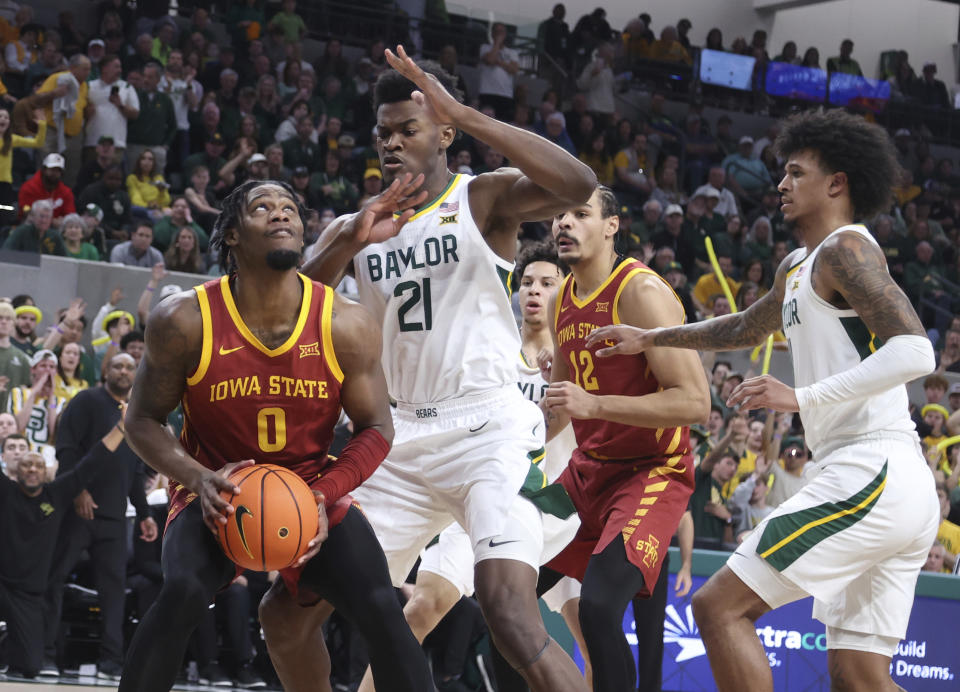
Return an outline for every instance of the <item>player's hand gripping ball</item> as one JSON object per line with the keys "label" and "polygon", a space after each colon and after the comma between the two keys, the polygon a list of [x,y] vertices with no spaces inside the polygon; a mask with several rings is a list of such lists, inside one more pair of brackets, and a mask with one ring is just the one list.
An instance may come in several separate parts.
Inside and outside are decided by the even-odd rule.
{"label": "player's hand gripping ball", "polygon": [[226,556],[240,567],[258,571],[271,571],[287,568],[308,551],[308,543],[318,533],[318,505],[310,487],[297,475],[288,469],[270,464],[256,464],[239,469],[231,475],[228,480],[240,488],[240,493],[232,496],[222,491],[221,496],[235,508],[225,525],[218,525],[218,539]]}

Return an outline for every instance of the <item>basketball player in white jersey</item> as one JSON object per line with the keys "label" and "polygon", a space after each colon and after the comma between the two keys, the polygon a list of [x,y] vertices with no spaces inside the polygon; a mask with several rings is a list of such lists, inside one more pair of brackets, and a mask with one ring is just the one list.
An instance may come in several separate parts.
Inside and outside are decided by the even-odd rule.
{"label": "basketball player in white jersey", "polygon": [[[333,286],[351,263],[362,303],[381,321],[384,331],[383,363],[391,396],[396,400],[394,445],[386,462],[355,493],[382,544],[395,586],[401,584],[426,544],[455,520],[466,530],[474,550],[476,595],[496,645],[535,692],[562,692],[587,689],[571,658],[547,634],[538,609],[535,588],[543,543],[541,509],[533,502],[546,491],[542,469],[531,463],[542,446],[543,420],[539,409],[523,397],[517,385],[520,341],[510,305],[507,281],[513,266],[517,229],[522,221],[542,219],[589,198],[597,182],[590,168],[540,136],[496,121],[460,103],[436,76],[423,71],[399,46],[396,54],[386,51],[392,70],[382,75],[376,84],[377,144],[388,190],[357,213],[336,219],[323,233],[318,254],[303,269],[311,277]],[[505,155],[515,166],[474,177],[449,173],[445,153],[461,129]],[[305,636],[288,622],[276,622],[267,614],[274,660],[293,657],[301,669],[313,651],[290,652],[282,639]],[[283,677],[288,666],[281,660],[278,669],[288,691],[296,685]],[[572,513],[572,504],[564,494],[562,512]],[[431,66],[445,82],[450,77]],[[276,600],[287,600],[277,587]]]}
{"label": "basketball player in white jersey", "polygon": [[854,223],[886,209],[899,167],[887,133],[859,117],[839,111],[804,113],[785,121],[776,146],[786,165],[780,188],[784,218],[801,232],[805,247],[790,253],[777,270],[774,289],[745,312],[691,325],[649,331],[617,326],[595,330],[590,341],[599,346],[607,338],[617,343],[597,354],[636,353],[654,345],[711,350],[731,350],[753,346],[782,326],[790,344],[797,388],[792,388],[770,376],[751,378],[735,388],[727,404],[745,409],[769,408],[799,413],[816,463],[809,484],[779,507],[750,534],[721,570],[693,596],[694,611],[719,690],[772,691],[770,665],[754,629],[756,619],[769,610],[812,594],[815,617],[825,623],[832,690],[899,690],[888,673],[892,656],[906,631],[917,577],[938,529],[937,496],[909,414],[905,383],[934,370],[933,350],[912,305],[889,275],[883,253],[864,226]]}
{"label": "basketball player in white jersey", "polygon": [[[555,250],[551,245],[544,243],[528,246],[518,255],[513,281],[518,292],[521,315],[521,349],[517,355],[519,376],[517,384],[524,398],[538,405],[548,384],[537,364],[539,355],[547,348],[552,353],[552,340],[547,317],[547,307],[555,298],[563,276]],[[422,554],[414,592],[404,607],[404,614],[415,637],[422,642],[459,600],[474,593],[474,555],[469,535],[456,523],[447,527]],[[542,597],[549,607],[562,615],[584,655],[586,651],[579,624],[579,581],[565,578]],[[579,519],[575,514],[565,520],[544,514],[544,548],[540,560],[544,564],[569,543],[579,527]],[[546,444],[540,465],[550,484],[564,469],[575,444],[572,427],[568,427]],[[374,692],[373,683],[369,668],[358,692]],[[590,684],[588,659],[586,680]]]}

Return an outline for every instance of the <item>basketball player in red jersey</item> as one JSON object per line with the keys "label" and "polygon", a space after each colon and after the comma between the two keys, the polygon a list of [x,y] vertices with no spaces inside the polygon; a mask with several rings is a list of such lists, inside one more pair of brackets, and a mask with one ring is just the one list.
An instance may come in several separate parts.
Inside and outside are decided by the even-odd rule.
{"label": "basketball player in red jersey", "polygon": [[[217,526],[244,519],[219,494],[238,491],[226,477],[235,469],[257,462],[274,463],[292,469],[312,486],[318,496],[321,529],[297,564],[281,573],[290,590],[309,600],[325,599],[346,614],[367,639],[377,689],[417,692],[433,689],[426,658],[406,624],[391,585],[386,562],[375,535],[348,495],[380,464],[389,449],[393,433],[385,380],[380,363],[381,333],[366,309],[338,298],[329,287],[311,281],[296,271],[303,245],[303,213],[291,188],[282,182],[248,181],[234,190],[226,200],[211,240],[228,275],[167,299],[154,310],[147,325],[146,349],[132,394],[127,421],[129,442],[143,460],[171,479],[170,508],[163,548],[164,583],[158,598],[141,623],[132,642],[120,684],[124,692],[170,691],[191,633],[218,590],[231,582],[237,572],[214,538]],[[354,423],[355,435],[335,462],[326,455],[342,405]],[[167,414],[182,400],[185,426],[179,443],[164,426]]]}
{"label": "basketball player in red jersey", "polygon": [[596,359],[584,342],[594,328],[610,324],[677,325],[685,321],[681,303],[665,280],[637,260],[618,257],[614,243],[618,228],[618,203],[612,191],[600,185],[588,201],[556,216],[552,225],[560,259],[572,268],[551,308],[555,350],[551,366],[551,383],[543,400],[548,422],[548,440],[570,421],[578,443],[567,468],[557,481],[566,488],[581,518],[581,528],[570,545],[548,564],[539,588],[562,573],[581,580],[580,622],[593,668],[593,690],[619,691],[636,689],[636,669],[621,626],[625,608],[637,593],[647,597],[653,591],[670,541],[684,513],[695,483],[688,425],[707,419],[710,401],[706,377],[695,352],[675,349],[653,349],[644,353],[645,358]]}

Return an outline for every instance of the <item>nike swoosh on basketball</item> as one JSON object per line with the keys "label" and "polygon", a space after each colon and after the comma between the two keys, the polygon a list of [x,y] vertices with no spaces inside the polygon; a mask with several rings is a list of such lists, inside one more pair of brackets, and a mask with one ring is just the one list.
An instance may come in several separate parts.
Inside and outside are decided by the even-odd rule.
{"label": "nike swoosh on basketball", "polygon": [[479,426],[475,428],[468,428],[469,432],[474,433],[472,432],[477,432],[487,425],[489,423],[489,419]]}
{"label": "nike swoosh on basketball", "polygon": [[254,557],[249,548],[245,537],[242,519],[246,515],[253,517],[253,513],[244,505],[239,505],[236,510],[235,519],[239,536],[244,550],[251,559]]}
{"label": "nike swoosh on basketball", "polygon": [[219,355],[223,356],[239,350],[245,347],[241,345],[237,347],[229,349],[225,349],[222,344],[219,349]]}
{"label": "nike swoosh on basketball", "polygon": [[493,548],[498,547],[505,544],[516,542],[520,539],[502,541],[496,542],[491,538],[488,543],[489,548]]}

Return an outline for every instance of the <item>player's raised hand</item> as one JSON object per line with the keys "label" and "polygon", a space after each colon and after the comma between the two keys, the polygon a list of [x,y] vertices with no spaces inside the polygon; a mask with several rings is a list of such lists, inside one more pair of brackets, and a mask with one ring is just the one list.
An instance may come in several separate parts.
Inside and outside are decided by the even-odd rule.
{"label": "player's raised hand", "polygon": [[318,504],[318,533],[311,540],[308,544],[308,550],[292,566],[298,568],[304,565],[317,554],[328,535],[329,527],[328,517],[325,507],[325,499],[323,494],[317,491],[313,491],[314,496]]}
{"label": "player's raised hand", "polygon": [[[415,213],[417,207],[426,199],[427,191],[421,188],[424,181],[424,175],[420,174],[415,177],[410,173],[405,173],[400,177],[395,179],[388,188],[369,200],[359,211],[354,224],[354,237],[359,243],[369,244],[382,242],[396,236],[405,224]],[[400,214],[395,218],[394,213]]]}
{"label": "player's raised hand", "polygon": [[224,492],[232,496],[239,493],[240,489],[229,480],[229,476],[236,470],[251,466],[255,463],[251,458],[243,461],[228,464],[218,471],[206,471],[200,480],[197,488],[190,488],[199,495],[203,516],[203,520],[212,533],[217,534],[219,526],[225,525],[228,520],[228,516],[234,512],[233,506],[220,493]]}
{"label": "player's raised hand", "polygon": [[626,355],[640,353],[654,346],[653,340],[657,329],[648,330],[626,325],[610,325],[595,329],[588,336],[585,343],[586,348],[591,349],[599,345],[607,346],[596,351],[597,357],[607,357],[615,355]]}
{"label": "player's raised hand", "polygon": [[792,388],[769,375],[763,375],[745,380],[735,388],[726,402],[728,407],[738,407],[740,411],[748,411],[763,408],[768,408],[783,412],[798,412],[799,408],[795,392]]}
{"label": "player's raised hand", "polygon": [[436,77],[423,71],[405,51],[402,45],[398,45],[396,54],[388,49],[384,51],[387,62],[394,68],[418,87],[417,91],[412,92],[411,97],[414,102],[427,108],[430,117],[438,124],[456,124],[459,111],[467,107],[458,102],[443,86]]}

